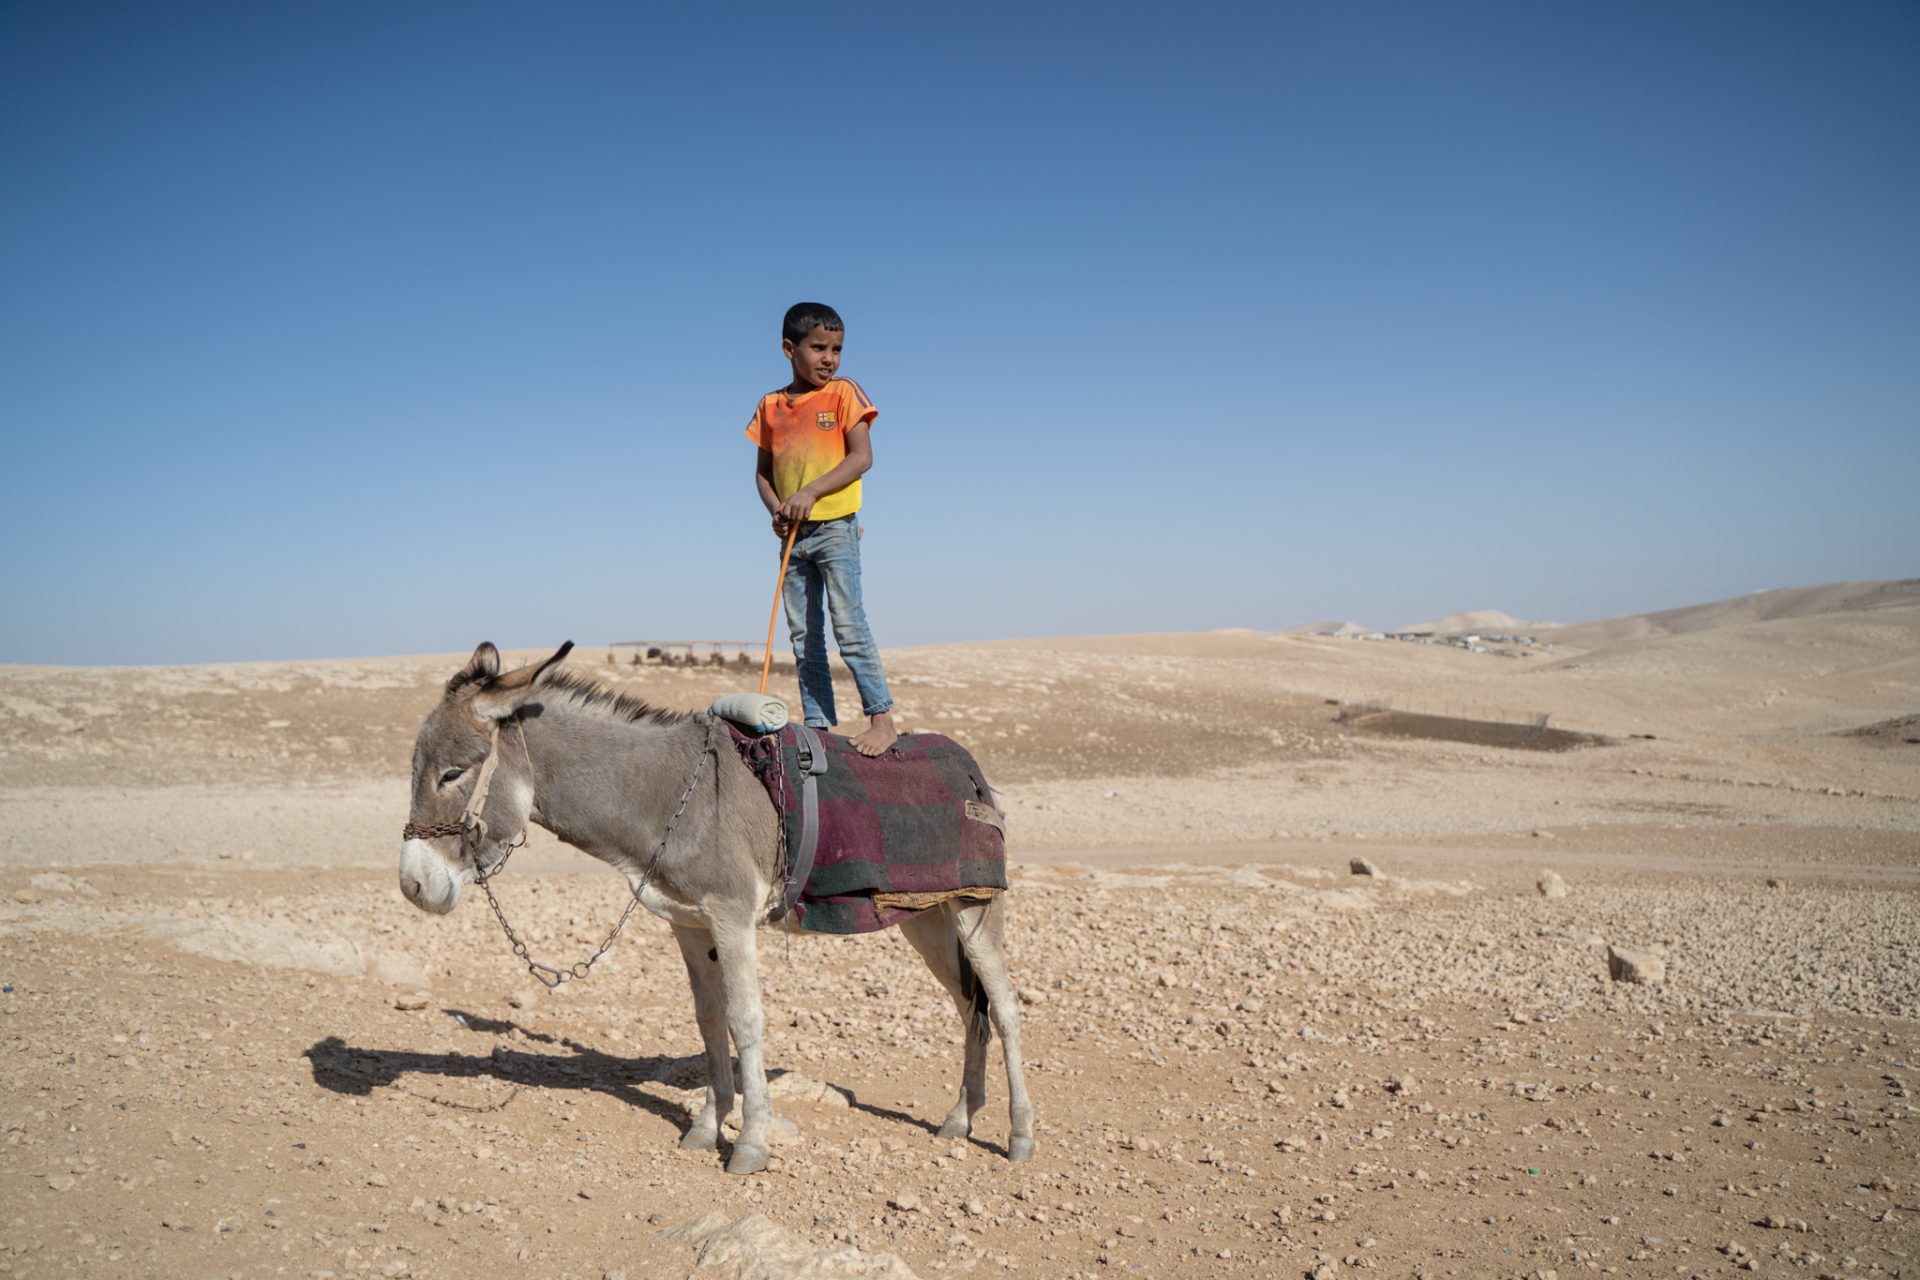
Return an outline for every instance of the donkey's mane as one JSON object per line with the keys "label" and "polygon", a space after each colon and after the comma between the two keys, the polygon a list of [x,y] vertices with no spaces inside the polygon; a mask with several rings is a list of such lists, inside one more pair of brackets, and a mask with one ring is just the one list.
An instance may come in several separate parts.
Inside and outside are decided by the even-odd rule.
{"label": "donkey's mane", "polygon": [[686,723],[695,718],[693,714],[673,711],[655,707],[640,698],[610,689],[586,677],[567,671],[553,671],[541,681],[541,688],[561,695],[574,705],[599,712],[613,718],[668,726]]}

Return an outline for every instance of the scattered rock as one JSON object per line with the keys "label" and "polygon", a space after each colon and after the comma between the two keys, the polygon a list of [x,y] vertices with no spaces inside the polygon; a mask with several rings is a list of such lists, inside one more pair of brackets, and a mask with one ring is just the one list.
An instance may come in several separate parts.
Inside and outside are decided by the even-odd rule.
{"label": "scattered rock", "polygon": [[1666,964],[1662,957],[1649,951],[1624,949],[1610,944],[1606,953],[1609,975],[1613,981],[1641,984],[1662,983],[1666,977]]}
{"label": "scattered rock", "polygon": [[[783,1071],[776,1075],[771,1075],[768,1082],[769,1099],[815,1103],[834,1108],[849,1108],[851,1101],[849,1093],[839,1087],[796,1072]],[[704,1105],[704,1088],[700,1098],[700,1105]]]}
{"label": "scattered rock", "polygon": [[818,1248],[759,1213],[749,1213],[731,1220],[718,1211],[711,1211],[687,1223],[660,1233],[663,1237],[690,1245],[698,1250],[691,1271],[704,1280],[813,1280],[919,1280],[913,1271],[891,1253],[867,1254],[849,1245],[830,1250]]}
{"label": "scattered rock", "polygon": [[61,872],[48,872],[32,875],[28,880],[32,889],[55,894],[80,894],[84,896],[99,896],[99,890],[85,880],[80,880]]}
{"label": "scattered rock", "polygon": [[1361,857],[1351,858],[1349,865],[1350,873],[1354,875],[1378,878],[1384,878],[1384,874],[1371,860]]}
{"label": "scattered rock", "polygon": [[1568,886],[1562,877],[1555,871],[1548,869],[1540,871],[1536,886],[1538,893],[1543,897],[1551,899],[1566,898],[1569,892]]}

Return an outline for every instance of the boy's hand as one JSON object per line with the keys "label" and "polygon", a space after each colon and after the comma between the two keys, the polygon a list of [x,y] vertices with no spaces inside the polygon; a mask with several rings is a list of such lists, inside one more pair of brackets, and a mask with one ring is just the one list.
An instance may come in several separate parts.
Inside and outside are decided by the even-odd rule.
{"label": "boy's hand", "polygon": [[[777,513],[776,519],[783,518],[790,523],[800,523],[808,519],[816,501],[814,495],[803,486],[782,503]],[[786,530],[782,529],[778,531],[784,536]]]}

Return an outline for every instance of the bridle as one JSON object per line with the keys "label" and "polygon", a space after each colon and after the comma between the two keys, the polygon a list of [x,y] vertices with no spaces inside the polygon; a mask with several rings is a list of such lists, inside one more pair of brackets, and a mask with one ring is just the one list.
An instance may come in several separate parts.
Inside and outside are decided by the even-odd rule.
{"label": "bridle", "polygon": [[[454,835],[461,837],[461,857],[474,865],[477,880],[492,873],[483,867],[479,855],[488,834],[488,825],[482,816],[499,759],[500,721],[491,724],[488,753],[481,765],[474,789],[459,819],[452,822],[421,824],[410,821],[403,827],[403,839],[431,839]],[[492,871],[504,865],[507,856],[526,842],[525,828],[494,862]],[[520,722],[516,716],[514,721],[530,771],[532,763]]]}
{"label": "bridle", "polygon": [[[429,824],[406,823],[402,839],[430,839],[459,834],[463,858],[471,861],[475,877],[516,956],[525,963],[531,975],[551,990],[569,979],[584,979],[617,938],[637,906],[656,869],[675,825],[684,812],[709,757],[716,756],[719,718],[708,711],[706,738],[686,787],[651,856],[642,867],[638,883],[630,884],[632,896],[602,944],[585,960],[560,969],[533,960],[524,941],[509,924],[489,882],[503,870],[512,853],[526,844],[527,832],[524,827],[489,866],[479,856],[489,831],[482,814],[499,757],[499,720],[492,723],[488,755],[483,762],[473,791],[458,821]],[[513,719],[530,772],[537,776],[518,716]]]}

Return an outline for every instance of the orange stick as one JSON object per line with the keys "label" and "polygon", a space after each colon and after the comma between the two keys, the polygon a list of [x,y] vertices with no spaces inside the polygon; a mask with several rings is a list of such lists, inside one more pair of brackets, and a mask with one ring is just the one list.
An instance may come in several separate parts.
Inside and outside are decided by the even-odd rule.
{"label": "orange stick", "polygon": [[774,634],[781,600],[782,588],[799,523],[795,521],[790,527],[776,580],[773,604],[770,614],[765,653],[758,692],[765,695],[771,664]]}

